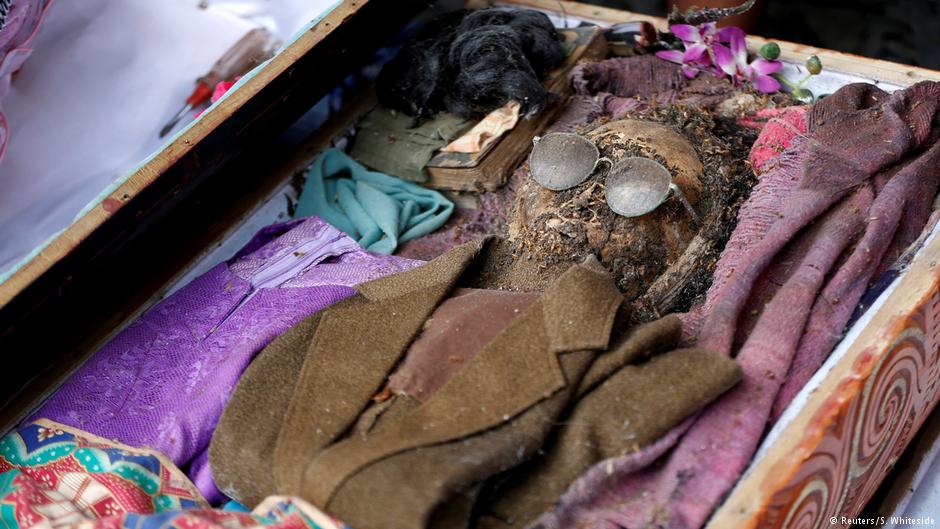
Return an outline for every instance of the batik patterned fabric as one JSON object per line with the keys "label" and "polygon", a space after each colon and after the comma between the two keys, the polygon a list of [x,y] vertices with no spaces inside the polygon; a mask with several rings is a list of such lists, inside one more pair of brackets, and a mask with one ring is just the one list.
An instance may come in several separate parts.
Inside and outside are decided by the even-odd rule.
{"label": "batik patterned fabric", "polygon": [[7,528],[26,528],[41,524],[56,527],[84,520],[105,518],[127,512],[148,514],[208,506],[195,487],[176,467],[157,453],[123,446],[50,421],[38,421],[9,434],[0,441],[0,517]]}
{"label": "batik patterned fabric", "polygon": [[233,259],[218,265],[153,307],[99,350],[34,414],[32,420],[46,418],[130,445],[158,450],[186,472],[213,505],[223,499],[212,481],[205,452],[216,423],[231,392],[245,367],[266,344],[307,316],[355,293],[354,285],[415,267],[421,262],[366,252],[354,241],[319,218],[312,217],[264,228]]}
{"label": "batik patterned fabric", "polygon": [[250,529],[254,528],[291,529],[343,529],[342,525],[302,501],[278,497],[268,498],[251,513],[212,510],[184,474],[157,452],[127,447],[51,421],[38,421],[0,438],[0,523],[4,529]]}
{"label": "batik patterned fabric", "polygon": [[275,496],[266,499],[249,513],[232,510],[203,509],[171,512],[149,515],[128,514],[95,523],[88,523],[59,529],[351,529],[339,521],[325,514],[308,503],[297,498]]}

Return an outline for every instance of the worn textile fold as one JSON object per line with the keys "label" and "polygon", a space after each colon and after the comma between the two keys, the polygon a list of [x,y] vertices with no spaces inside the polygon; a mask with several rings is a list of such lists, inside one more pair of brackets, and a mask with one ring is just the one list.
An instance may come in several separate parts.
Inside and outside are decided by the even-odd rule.
{"label": "worn textile fold", "polygon": [[890,95],[871,85],[859,84],[846,86],[809,109],[806,133],[795,133],[776,163],[765,163],[759,184],[740,211],[737,226],[719,262],[704,307],[685,321],[697,331],[696,345],[735,355],[744,372],[743,382],[706,409],[660,465],[639,469],[614,460],[599,464],[607,467],[607,487],[599,489],[577,484],[566,493],[556,510],[539,519],[540,528],[601,527],[694,529],[700,527],[747,467],[768,425],[775,403],[779,411],[832,350],[875,272],[888,267],[919,234],[927,220],[940,178],[940,125],[937,118],[940,101],[940,83],[924,82]]}
{"label": "worn textile fold", "polygon": [[297,206],[296,216],[317,215],[358,241],[361,246],[370,251],[385,254],[393,254],[399,243],[434,232],[447,221],[454,209],[454,204],[437,192],[386,174],[370,171],[338,149],[331,148],[323,152],[311,166]]}
{"label": "worn textile fold", "polygon": [[158,450],[185,469],[212,503],[222,499],[210,476],[205,454],[213,429],[241,373],[259,350],[301,319],[355,293],[354,285],[417,266],[421,262],[368,253],[341,232],[316,217],[270,226],[260,231],[234,258],[215,267],[154,306],[105,345],[86,362],[33,415],[33,419],[46,418],[133,446]]}
{"label": "worn textile fold", "polygon": [[470,126],[470,121],[465,118],[451,114],[440,114],[423,122],[406,114],[393,111],[383,106],[377,106],[358,123],[356,135],[350,153],[353,158],[373,170],[413,182],[425,182],[429,178],[425,168],[436,152]]}

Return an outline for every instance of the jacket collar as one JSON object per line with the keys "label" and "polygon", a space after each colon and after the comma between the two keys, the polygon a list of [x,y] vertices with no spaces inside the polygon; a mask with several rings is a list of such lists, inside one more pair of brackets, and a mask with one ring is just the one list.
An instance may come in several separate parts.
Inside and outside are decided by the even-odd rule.
{"label": "jacket collar", "polygon": [[485,239],[460,246],[420,267],[358,285],[359,295],[324,310],[311,342],[293,345],[309,348],[281,424],[273,455],[273,473],[279,489],[289,494],[300,495],[303,478],[304,460],[324,449],[348,431],[379,390],[436,307],[453,288],[463,272],[486,244]]}
{"label": "jacket collar", "polygon": [[[359,301],[325,311],[295,387],[307,389],[296,392],[288,406],[275,449],[274,470],[280,491],[315,499],[324,506],[343,480],[369,461],[403,450],[457,438],[490,427],[516,414],[568,385],[556,355],[569,351],[607,348],[615,313],[622,298],[604,268],[593,258],[574,266],[554,282],[537,301],[511,324],[515,331],[502,333],[481,353],[396,429],[372,440],[353,438],[334,444],[351,427],[389,376],[436,307],[455,287],[460,278],[481,255],[486,239],[459,247],[421,267],[358,286]],[[477,380],[491,380],[506,397],[483,409],[477,406],[458,406],[462,411],[454,413],[455,403],[473,392],[458,381],[475,376]],[[525,366],[526,376],[510,373],[512,380],[503,380],[507,375],[504,364],[513,362]],[[313,454],[319,454],[316,464],[307,465]]]}
{"label": "jacket collar", "polygon": [[424,265],[399,273],[383,277],[357,286],[358,292],[372,302],[380,302],[416,293],[438,292],[443,287],[446,293],[453,289],[460,277],[481,252],[492,238],[486,237],[457,247]]}
{"label": "jacket collar", "polygon": [[[564,274],[553,282],[542,296],[545,325],[554,353],[583,349],[606,349],[608,343],[613,322],[613,315],[602,314],[613,300],[618,300],[622,297],[613,284],[608,273],[592,254],[581,263],[574,265]],[[372,302],[379,302],[419,293],[424,295],[435,294],[435,307],[454,289],[459,279],[475,260],[484,258],[486,246],[493,238],[487,237],[460,246],[420,267],[365,283],[356,287],[360,294]],[[572,317],[585,311],[588,317],[576,319]]]}
{"label": "jacket collar", "polygon": [[606,349],[609,343],[614,318],[622,300],[622,294],[618,291],[608,273],[592,254],[581,263],[573,266],[561,276],[546,290],[541,299],[543,307],[543,316],[552,352],[557,353],[586,349]]}

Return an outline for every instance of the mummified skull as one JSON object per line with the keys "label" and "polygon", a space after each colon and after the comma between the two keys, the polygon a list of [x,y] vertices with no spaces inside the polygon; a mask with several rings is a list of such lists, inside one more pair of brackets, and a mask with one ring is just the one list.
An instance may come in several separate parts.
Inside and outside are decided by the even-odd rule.
{"label": "mummified skull", "polygon": [[[728,192],[728,180],[740,178],[739,171],[746,168],[736,160],[727,146],[707,129],[715,126],[709,119],[681,128],[668,123],[629,119],[608,122],[583,134],[597,145],[601,156],[609,158],[614,166],[623,158],[639,156],[655,160],[668,169],[675,184],[679,187],[702,218],[702,224],[696,224],[676,197],[670,197],[658,208],[642,216],[630,218],[615,214],[605,200],[606,169],[603,165],[580,185],[561,191],[552,191],[541,186],[530,177],[526,178],[519,191],[508,229],[508,238],[514,260],[507,277],[524,275],[528,283],[541,277],[543,287],[572,262],[594,253],[609,270],[628,300],[638,300],[655,312],[675,309],[679,295],[692,276],[704,269],[706,277],[724,240],[718,240],[726,230],[714,226],[717,221],[728,223],[727,211],[734,212],[742,194]],[[656,300],[640,299],[651,290],[656,293]]]}
{"label": "mummified skull", "polygon": [[703,166],[690,142],[670,127],[662,124],[632,119],[623,119],[605,124],[589,132],[586,136],[597,144],[613,162],[624,157],[627,145],[639,149],[641,156],[654,159],[662,163],[669,169],[674,181],[683,191],[692,204],[697,202],[702,190],[701,178],[703,170]]}

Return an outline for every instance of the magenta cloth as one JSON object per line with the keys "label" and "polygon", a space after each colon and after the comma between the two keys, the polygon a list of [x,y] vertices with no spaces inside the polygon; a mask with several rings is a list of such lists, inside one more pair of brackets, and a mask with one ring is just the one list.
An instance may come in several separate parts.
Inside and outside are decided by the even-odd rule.
{"label": "magenta cloth", "polygon": [[354,285],[418,266],[422,262],[366,252],[355,241],[318,218],[312,217],[264,228],[231,260],[221,263],[153,307],[92,356],[29,420],[46,418],[133,446],[159,450],[187,472],[204,496],[213,504],[223,498],[213,483],[206,456],[210,438],[224,406],[244,369],[264,346],[305,317],[355,293]]}
{"label": "magenta cloth", "polygon": [[[890,266],[925,228],[940,181],[940,83],[923,82],[890,95],[871,85],[849,85],[814,105],[806,115],[806,133],[802,133],[799,115],[779,116],[794,129],[765,128],[786,149],[778,157],[762,159],[760,181],[739,213],[738,223],[718,263],[704,307],[684,317],[697,346],[735,355],[744,373],[742,382],[708,407],[693,421],[682,425],[659,443],[629,457],[602,462],[569,489],[553,511],[541,517],[536,526],[545,529],[569,527],[695,529],[702,526],[748,465],[776,410],[781,410],[837,344],[856,305],[877,272]],[[670,443],[682,436],[672,451],[665,455]],[[661,453],[660,464],[645,466]]]}
{"label": "magenta cloth", "polygon": [[20,69],[33,50],[28,45],[35,35],[44,16],[53,0],[14,0],[3,24],[0,28],[0,161],[4,156],[8,141],[8,126],[6,118],[2,111],[2,101],[8,93],[13,74]]}
{"label": "magenta cloth", "polygon": [[780,154],[788,149],[795,138],[806,133],[807,128],[806,117],[808,106],[794,106],[781,108],[769,108],[763,109],[739,121],[740,125],[760,130],[760,135],[752,146],[748,158],[755,173],[759,176],[773,164],[779,162]]}

